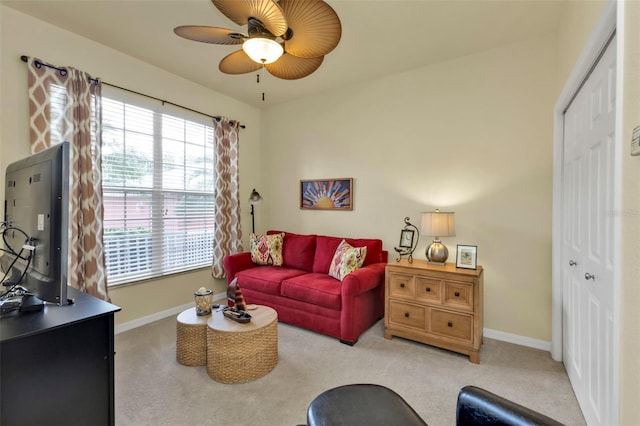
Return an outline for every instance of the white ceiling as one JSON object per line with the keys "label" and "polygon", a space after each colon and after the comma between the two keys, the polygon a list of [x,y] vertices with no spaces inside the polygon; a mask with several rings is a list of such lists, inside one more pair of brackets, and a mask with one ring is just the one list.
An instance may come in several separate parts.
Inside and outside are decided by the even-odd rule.
{"label": "white ceiling", "polygon": [[[173,28],[182,25],[203,25],[223,27],[246,33],[246,28],[238,27],[218,11],[209,0],[0,0],[5,5],[130,55],[180,76],[259,108],[439,62],[556,31],[564,1],[524,0],[327,0],[340,17],[343,29],[342,38],[337,48],[327,56],[319,69],[307,78],[291,81],[280,80],[265,72],[259,85],[256,81],[255,73],[243,75],[225,75],[218,70],[219,60],[239,47],[199,43],[180,38],[173,33]],[[262,101],[263,91],[266,101]]]}

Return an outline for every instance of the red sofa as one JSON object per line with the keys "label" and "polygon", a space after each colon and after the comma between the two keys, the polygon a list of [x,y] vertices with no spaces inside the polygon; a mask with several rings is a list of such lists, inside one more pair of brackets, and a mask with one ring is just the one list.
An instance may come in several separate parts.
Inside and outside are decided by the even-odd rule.
{"label": "red sofa", "polygon": [[[382,249],[382,241],[378,239],[344,239],[354,247],[367,246],[367,252],[362,267],[347,275],[341,282],[327,274],[335,252],[343,238],[318,235],[304,235],[285,232],[282,251],[283,266],[260,266],[253,263],[249,251],[225,257],[224,264],[228,285],[235,277],[247,304],[257,304],[269,306],[277,311],[279,321],[294,325],[337,338],[344,343],[353,345],[362,333],[384,316],[384,282],[388,253]],[[272,234],[282,231],[268,231]]]}

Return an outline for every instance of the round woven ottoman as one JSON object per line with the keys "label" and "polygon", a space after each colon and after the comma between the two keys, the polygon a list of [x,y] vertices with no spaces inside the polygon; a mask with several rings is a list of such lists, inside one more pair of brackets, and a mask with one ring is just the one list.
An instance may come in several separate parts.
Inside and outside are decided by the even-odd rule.
{"label": "round woven ottoman", "polygon": [[214,312],[209,319],[207,329],[207,373],[213,379],[222,383],[245,383],[259,378],[270,372],[277,365],[278,355],[277,326],[278,322],[276,311],[269,307],[259,306],[254,310],[248,311],[252,317],[251,321],[245,324],[239,323],[225,317],[222,312]]}
{"label": "round woven ottoman", "polygon": [[197,316],[195,307],[184,311],[178,315],[176,325],[176,359],[178,363],[188,366],[203,366],[207,364],[207,323],[212,315],[202,316]]}

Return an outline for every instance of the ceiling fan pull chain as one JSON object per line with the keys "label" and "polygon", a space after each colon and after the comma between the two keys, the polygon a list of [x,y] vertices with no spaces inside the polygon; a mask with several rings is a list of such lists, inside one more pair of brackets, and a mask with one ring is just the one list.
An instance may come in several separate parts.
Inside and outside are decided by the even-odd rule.
{"label": "ceiling fan pull chain", "polygon": [[265,94],[263,91],[262,96],[262,101],[265,101]]}

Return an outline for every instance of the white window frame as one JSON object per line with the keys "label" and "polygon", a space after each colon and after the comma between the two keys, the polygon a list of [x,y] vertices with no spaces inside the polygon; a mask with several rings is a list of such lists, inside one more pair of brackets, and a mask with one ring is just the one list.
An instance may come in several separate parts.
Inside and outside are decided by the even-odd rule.
{"label": "white window frame", "polygon": [[[155,100],[146,96],[104,85],[102,91],[103,107],[106,101],[112,100],[153,111],[153,189],[122,186],[110,186],[103,170],[103,192],[105,199],[105,255],[107,266],[107,282],[110,287],[168,275],[181,272],[209,267],[213,252],[212,241],[214,232],[213,225],[213,211],[203,215],[204,230],[194,233],[197,246],[195,252],[203,257],[198,261],[191,263],[185,262],[184,258],[174,261],[168,254],[169,237],[168,224],[173,222],[165,217],[163,200],[165,195],[181,194],[185,198],[191,196],[210,198],[210,204],[214,201],[213,184],[213,129],[212,118],[207,116]],[[163,187],[163,173],[162,120],[164,114],[187,122],[205,126],[206,143],[211,149],[204,148],[209,164],[203,166],[204,174],[211,180],[206,190],[189,190],[185,188],[171,190]],[[151,194],[151,217],[146,221],[151,223],[150,248],[150,265],[132,255],[128,245],[132,240],[135,253],[139,254],[144,247],[140,241],[135,239],[136,230],[123,231],[125,235],[121,241],[122,247],[120,252],[112,245],[115,240],[108,237],[109,225],[114,219],[109,210],[108,193],[122,192],[125,197],[137,194]],[[141,262],[146,268],[136,270],[115,260],[123,256],[127,257],[126,261],[132,260]],[[185,154],[182,166],[185,171],[189,168],[187,151],[189,143],[182,141],[185,145]],[[131,207],[123,205],[122,210],[123,217],[119,219],[127,229],[127,210]],[[187,228],[182,232],[188,234],[189,221],[185,217],[182,221],[176,216],[175,223],[183,222]],[[103,112],[103,136],[112,128],[107,125]],[[185,249],[181,254],[189,260],[189,255]],[[199,237],[205,238],[207,245],[203,244]],[[183,244],[187,245],[189,238],[184,238]]]}

